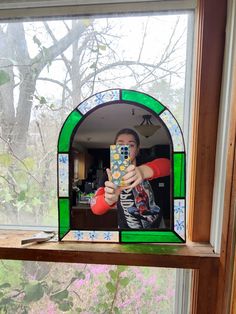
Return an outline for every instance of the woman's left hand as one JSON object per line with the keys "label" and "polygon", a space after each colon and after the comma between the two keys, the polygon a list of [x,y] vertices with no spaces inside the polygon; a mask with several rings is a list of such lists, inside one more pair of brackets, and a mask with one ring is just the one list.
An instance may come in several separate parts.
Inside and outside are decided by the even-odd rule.
{"label": "woman's left hand", "polygon": [[143,174],[140,168],[135,166],[136,165],[129,165],[127,168],[127,172],[123,177],[123,181],[126,186],[125,185],[124,189],[131,189],[136,186],[142,182],[144,178],[143,179]]}

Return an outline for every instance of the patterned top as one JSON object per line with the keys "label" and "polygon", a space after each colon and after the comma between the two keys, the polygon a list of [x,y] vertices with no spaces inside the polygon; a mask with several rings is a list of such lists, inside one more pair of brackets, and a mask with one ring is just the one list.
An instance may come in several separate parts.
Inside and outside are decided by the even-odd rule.
{"label": "patterned top", "polygon": [[107,175],[104,175],[104,178],[100,188],[97,190],[95,195],[91,202],[91,209],[94,214],[101,215],[105,213],[110,209],[116,205],[118,212],[118,220],[119,228],[126,229],[159,228],[158,227],[162,218],[161,209],[156,204],[154,198],[153,192],[149,180],[169,175],[170,173],[170,163],[168,159],[163,158],[159,158],[145,164],[150,167],[153,171],[153,176],[147,180],[145,180],[138,185],[132,189],[126,189],[122,190],[117,203],[111,206],[105,202],[104,195],[105,194],[104,187],[104,183],[108,180]]}

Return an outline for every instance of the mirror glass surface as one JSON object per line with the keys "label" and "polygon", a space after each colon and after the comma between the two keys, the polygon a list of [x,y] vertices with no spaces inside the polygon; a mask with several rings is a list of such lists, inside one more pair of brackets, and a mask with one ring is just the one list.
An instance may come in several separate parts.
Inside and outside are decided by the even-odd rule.
{"label": "mirror glass surface", "polygon": [[[122,102],[117,104],[106,104],[106,106],[99,106],[84,117],[78,125],[72,140],[70,152],[70,171],[69,181],[71,205],[71,228],[76,230],[116,230],[120,229],[118,221],[119,209],[115,206],[106,213],[102,215],[96,215],[91,211],[90,204],[91,200],[99,187],[104,184],[104,175],[106,172],[106,168],[110,168],[110,153],[109,146],[114,143],[115,137],[118,131],[124,128],[130,128],[135,130],[135,126],[140,125],[143,120],[143,115],[151,115],[151,123],[160,127],[156,131],[152,136],[145,137],[138,133],[140,140],[140,151],[137,157],[137,166],[158,158],[167,158],[172,162],[172,141],[169,132],[161,119],[154,113],[138,105]],[[134,229],[142,228],[160,230],[170,230],[172,225],[173,215],[172,210],[173,206],[172,187],[172,175],[168,175],[160,178],[154,179],[149,181],[153,195],[153,199],[152,204],[156,204],[162,214],[152,216],[156,222],[147,224],[145,221],[147,217],[141,218],[141,228],[134,225]]]}

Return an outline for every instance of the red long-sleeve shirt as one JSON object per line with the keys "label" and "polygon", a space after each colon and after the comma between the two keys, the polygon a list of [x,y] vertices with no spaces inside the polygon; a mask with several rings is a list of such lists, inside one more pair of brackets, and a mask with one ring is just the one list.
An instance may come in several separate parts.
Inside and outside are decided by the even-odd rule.
{"label": "red long-sleeve shirt", "polygon": [[[149,167],[153,170],[153,176],[147,179],[150,180],[155,179],[161,177],[170,175],[170,160],[165,158],[159,158],[144,164]],[[105,192],[104,187],[100,187],[96,192],[94,197],[92,199],[90,204],[92,212],[97,215],[101,215],[106,213],[107,211],[113,207],[106,203],[104,196]]]}

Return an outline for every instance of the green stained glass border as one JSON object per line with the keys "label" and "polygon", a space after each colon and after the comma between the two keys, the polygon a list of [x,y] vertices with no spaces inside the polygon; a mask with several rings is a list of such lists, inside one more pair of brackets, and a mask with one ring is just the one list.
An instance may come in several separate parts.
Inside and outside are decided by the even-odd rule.
{"label": "green stained glass border", "polygon": [[78,111],[79,110],[74,110],[68,117],[63,125],[59,136],[58,147],[58,152],[60,153],[65,152],[69,152],[70,146],[71,136],[75,127],[76,127],[82,116]]}
{"label": "green stained glass border", "polygon": [[58,202],[59,210],[59,238],[60,240],[65,236],[68,231],[70,231],[70,203],[69,198],[59,198]]}
{"label": "green stained glass border", "polygon": [[[120,89],[114,89],[100,92],[90,97],[81,103],[84,107],[85,113],[78,111],[80,105],[70,113],[63,125],[58,140],[58,153],[70,153],[70,148],[73,134],[84,114],[88,115],[99,105],[117,104],[124,103],[134,103],[149,110],[158,116],[169,131],[169,129],[160,115],[167,109],[168,109],[157,100],[147,94],[132,90]],[[120,230],[120,243],[182,243],[186,241],[177,232],[170,230]],[[186,176],[186,170],[185,151],[176,153],[174,151],[172,155],[173,167],[172,169],[173,173],[173,199],[180,198],[185,199],[186,188],[185,184]],[[70,219],[70,199],[65,197],[61,199],[58,195],[59,228],[59,241],[71,230]],[[172,209],[173,215],[175,215],[174,207]],[[174,139],[170,133],[171,140],[174,141]],[[104,97],[100,97],[101,94]],[[102,99],[105,99],[103,103]]]}
{"label": "green stained glass border", "polygon": [[184,241],[173,231],[162,231],[152,230],[154,231],[146,230],[138,230],[132,231],[128,230],[130,231],[121,231],[121,242],[126,243],[130,242],[131,243],[139,243],[143,242],[148,243],[183,243]]}
{"label": "green stained glass border", "polygon": [[174,153],[173,156],[173,162],[174,182],[174,198],[181,198],[185,197],[185,189],[186,191],[185,184],[185,166],[186,168],[185,161],[185,154],[183,153]]}
{"label": "green stained glass border", "polygon": [[121,100],[126,101],[136,102],[137,103],[145,106],[146,107],[147,107],[156,113],[159,114],[166,109],[165,108],[159,101],[158,101],[152,97],[146,94],[135,91],[129,90],[121,90]]}

